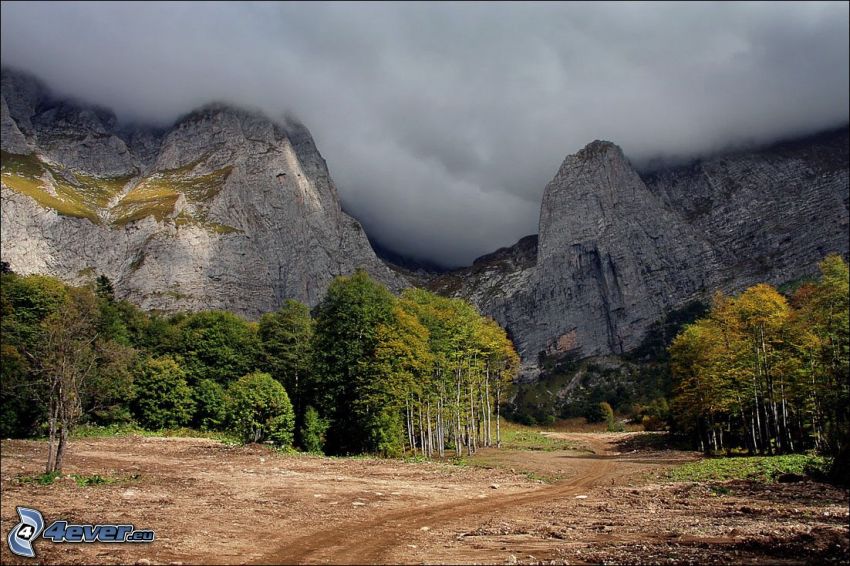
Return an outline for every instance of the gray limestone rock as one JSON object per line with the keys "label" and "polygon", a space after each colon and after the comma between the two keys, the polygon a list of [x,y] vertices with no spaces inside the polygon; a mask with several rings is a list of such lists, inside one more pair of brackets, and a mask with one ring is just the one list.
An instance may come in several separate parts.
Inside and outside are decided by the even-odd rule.
{"label": "gray limestone rock", "polygon": [[[714,291],[736,292],[758,282],[780,284],[817,272],[817,263],[828,253],[848,254],[848,211],[850,207],[848,129],[842,129],[757,150],[729,153],[686,165],[640,174],[613,143],[596,141],[565,160],[553,180],[547,185],[542,201],[536,261],[476,261],[477,265],[436,277],[428,285],[439,292],[468,298],[507,328],[522,355],[525,378],[537,375],[539,355],[597,356],[627,352],[638,346],[652,323],[695,299],[708,300]],[[528,255],[528,245],[523,240],[512,249],[499,251],[499,256]]]}
{"label": "gray limestone rock", "polygon": [[[410,283],[377,259],[360,224],[341,210],[334,181],[308,130],[292,117],[275,122],[257,112],[213,103],[184,116],[166,130],[118,125],[112,112],[74,102],[54,100],[33,77],[3,69],[2,82],[2,256],[17,273],[47,273],[78,284],[104,273],[114,281],[117,294],[149,309],[227,309],[252,317],[277,308],[287,297],[316,305],[333,277],[362,268],[396,291]],[[761,281],[777,284],[815,273],[817,262],[833,251],[847,256],[850,201],[848,129],[842,129],[757,150],[739,151],[653,172],[638,172],[614,143],[596,141],[566,159],[544,191],[538,235],[483,257],[469,267],[436,276],[419,274],[410,278],[444,294],[465,297],[507,328],[522,356],[525,377],[537,375],[539,355],[606,356],[636,349],[652,323],[695,299],[707,300],[715,290],[734,292]]]}
{"label": "gray limestone rock", "polygon": [[[334,183],[306,127],[290,119],[277,124],[261,114],[216,103],[186,115],[166,131],[127,128],[120,130],[111,112],[65,101],[45,102],[46,98],[33,94],[29,77],[3,70],[3,117],[2,256],[16,272],[52,274],[72,283],[83,283],[102,273],[113,279],[117,295],[150,310],[226,309],[251,317],[276,309],[288,297],[314,306],[334,277],[361,268],[396,291],[406,283],[377,259],[359,223],[341,211]],[[15,98],[14,112],[7,100],[7,89]]]}

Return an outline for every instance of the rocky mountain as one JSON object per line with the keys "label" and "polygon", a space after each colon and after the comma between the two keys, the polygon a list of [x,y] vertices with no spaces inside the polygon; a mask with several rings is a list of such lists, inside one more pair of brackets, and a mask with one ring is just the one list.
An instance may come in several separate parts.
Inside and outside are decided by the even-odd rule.
{"label": "rocky mountain", "polygon": [[3,69],[0,103],[2,134],[2,257],[16,272],[52,274],[76,284],[105,273],[120,296],[148,309],[227,309],[251,317],[276,308],[287,297],[315,305],[333,277],[361,267],[394,290],[420,284],[443,294],[466,297],[507,328],[523,358],[526,378],[537,374],[540,358],[618,355],[636,349],[655,322],[695,300],[707,300],[715,290],[734,292],[760,281],[781,284],[816,272],[816,263],[831,251],[848,255],[850,142],[847,127],[759,149],[732,152],[673,167],[639,172],[615,144],[597,140],[565,160],[543,194],[538,234],[476,260],[472,266],[449,272],[378,249],[387,262],[377,257],[359,223],[342,211],[328,168],[306,128],[292,118],[276,122],[259,113],[215,103],[196,110],[163,129],[123,126],[109,110],[55,98],[33,77]]}
{"label": "rocky mountain", "polygon": [[360,224],[341,210],[334,182],[308,130],[294,119],[274,121],[259,113],[219,104],[208,105],[181,118],[163,130],[122,126],[111,111],[72,101],[55,99],[34,77],[4,68],[2,72],[2,233],[2,257],[16,272],[52,274],[72,283],[81,283],[103,273],[111,279],[118,295],[148,309],[226,309],[251,317],[276,308],[288,297],[315,305],[334,276],[361,268],[396,290],[407,284],[376,257]]}
{"label": "rocky mountain", "polygon": [[625,157],[619,146],[597,140],[566,159],[544,192],[537,240],[527,236],[512,247],[478,259],[472,267],[439,276],[428,283],[433,290],[469,299],[508,328],[523,358],[526,378],[536,375],[540,357],[572,355],[579,358],[628,352],[639,346],[651,324],[695,300],[707,300],[715,290],[734,292],[761,281],[779,284],[815,273],[817,262],[832,251],[847,256],[850,201],[848,128],[762,148],[719,155],[682,166],[641,173]]}

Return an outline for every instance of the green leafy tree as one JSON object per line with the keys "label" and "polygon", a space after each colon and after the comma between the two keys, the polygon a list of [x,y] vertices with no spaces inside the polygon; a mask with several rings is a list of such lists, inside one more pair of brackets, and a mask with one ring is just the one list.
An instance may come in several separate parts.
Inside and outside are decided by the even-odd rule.
{"label": "green leafy tree", "polygon": [[404,427],[402,410],[405,406],[405,401],[413,393],[421,396],[427,388],[431,373],[432,356],[429,349],[427,329],[419,323],[416,317],[397,306],[393,311],[393,317],[389,324],[380,324],[377,330],[374,356],[366,369],[358,374],[357,397],[353,409],[366,431],[366,450],[387,456],[399,456],[404,450]]}
{"label": "green leafy tree", "polygon": [[36,350],[36,372],[46,387],[48,411],[47,418],[49,425],[47,473],[62,471],[64,454],[73,430],[83,415],[83,399],[98,368],[97,335],[95,330],[97,306],[94,294],[87,288],[70,288],[68,294],[68,299],[61,313],[54,313],[46,317],[41,324],[43,334]]}
{"label": "green leafy tree", "polygon": [[798,451],[813,448],[837,455],[848,442],[848,413],[850,404],[848,328],[848,309],[850,302],[847,265],[840,256],[830,256],[820,264],[822,274],[818,281],[798,286],[790,302],[768,284],[754,285],[733,299],[717,295],[707,316],[685,327],[670,347],[671,368],[675,383],[671,411],[676,428],[697,437],[705,450],[744,446],[751,452],[769,453]]}
{"label": "green leafy tree", "polygon": [[67,289],[53,278],[37,276],[21,277],[11,272],[5,272],[0,275],[0,433],[5,438],[26,436],[35,432],[40,421],[46,417],[47,384],[38,374],[38,355],[44,335],[43,321],[49,316],[60,311],[64,306],[68,297]]}
{"label": "green leafy tree", "polygon": [[249,323],[232,313],[220,311],[205,311],[187,315],[175,323],[181,334],[180,342],[174,353],[182,357],[190,383],[196,383],[202,379],[211,379],[224,385],[255,369],[259,365],[260,349],[255,325]]}
{"label": "green leafy tree", "polygon": [[303,423],[300,434],[301,444],[302,448],[307,452],[319,454],[323,452],[325,440],[325,436],[328,426],[328,422],[319,415],[318,411],[311,406],[307,406],[304,415]]}
{"label": "green leafy tree", "polygon": [[96,281],[95,290],[99,306],[99,314],[97,326],[98,333],[101,338],[111,340],[123,346],[130,346],[134,343],[126,320],[128,312],[126,306],[116,302],[114,298],[114,292],[111,281],[102,274]]}
{"label": "green leafy tree", "polygon": [[186,373],[174,359],[168,356],[156,358],[148,358],[142,361],[136,369],[134,377],[135,398],[132,405],[134,414],[139,422],[148,429],[157,429],[179,427],[189,423],[195,410],[191,390],[187,383]]}
{"label": "green leafy tree", "polygon": [[374,281],[362,270],[351,276],[336,278],[331,284],[325,297],[317,307],[315,336],[313,343],[315,369],[310,388],[312,402],[330,421],[325,448],[331,453],[359,453],[369,449],[368,424],[362,420],[363,412],[354,408],[359,396],[358,389],[372,381],[373,361],[378,342],[379,326],[390,324],[393,319],[394,297],[386,288]]}
{"label": "green leafy tree", "polygon": [[4,438],[27,436],[33,432],[36,423],[43,412],[38,401],[38,395],[33,389],[39,386],[31,377],[31,370],[30,363],[16,346],[4,343],[0,347],[0,435]]}
{"label": "green leafy tree", "polygon": [[245,442],[259,442],[267,439],[282,447],[288,447],[292,445],[294,427],[295,423],[294,412],[288,396],[282,385],[267,373],[255,372],[244,376],[230,385],[228,389],[227,417],[231,428]]}
{"label": "green leafy tree", "polygon": [[218,383],[209,379],[202,379],[192,390],[193,398],[195,405],[195,411],[192,422],[193,426],[205,431],[220,430],[224,427],[226,418],[226,394],[224,388]]}
{"label": "green leafy tree", "polygon": [[585,418],[588,423],[597,423],[606,422],[609,418],[613,418],[613,412],[610,406],[607,402],[601,402],[590,405],[587,409],[585,414]]}
{"label": "green leafy tree", "polygon": [[258,327],[262,356],[263,368],[282,384],[290,395],[297,415],[303,414],[302,399],[303,389],[312,365],[312,352],[313,324],[308,307],[294,300],[287,300],[279,310],[273,313],[266,313],[260,318]]}
{"label": "green leafy tree", "polygon": [[82,391],[82,405],[84,416],[90,422],[103,425],[129,423],[132,419],[129,404],[134,394],[132,369],[139,353],[133,348],[112,340],[104,340],[99,337],[94,343],[97,366],[87,385]]}
{"label": "green leafy tree", "polygon": [[181,355],[185,350],[185,341],[181,326],[186,321],[186,315],[182,313],[169,316],[153,313],[136,323],[133,329],[139,344],[142,348],[152,355]]}
{"label": "green leafy tree", "polygon": [[96,293],[99,298],[114,302],[114,288],[111,281],[107,276],[102,274],[96,279]]}

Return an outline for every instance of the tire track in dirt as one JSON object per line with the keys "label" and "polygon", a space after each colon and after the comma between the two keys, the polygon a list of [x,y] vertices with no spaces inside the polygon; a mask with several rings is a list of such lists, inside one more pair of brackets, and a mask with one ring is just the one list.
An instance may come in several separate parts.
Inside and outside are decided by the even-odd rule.
{"label": "tire track in dirt", "polygon": [[[614,481],[624,473],[617,468],[616,454],[612,454],[611,445],[606,437],[590,442],[594,451],[602,453],[588,457],[576,456],[569,459],[576,472],[574,476],[557,484],[527,491],[474,500],[463,499],[419,508],[411,508],[389,512],[370,519],[339,524],[298,538],[277,549],[256,563],[263,564],[283,563],[292,564],[346,564],[387,563],[387,555],[394,549],[408,543],[411,535],[418,533],[423,528],[446,527],[453,524],[473,522],[477,525],[509,508],[547,502],[554,499],[577,495],[587,488]],[[587,435],[581,440],[588,441]]]}

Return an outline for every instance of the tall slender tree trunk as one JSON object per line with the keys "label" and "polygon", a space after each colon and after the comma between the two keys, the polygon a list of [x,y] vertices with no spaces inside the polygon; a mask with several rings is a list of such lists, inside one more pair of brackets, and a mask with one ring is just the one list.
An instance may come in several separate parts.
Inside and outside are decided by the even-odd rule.
{"label": "tall slender tree trunk", "polygon": [[46,473],[49,474],[55,470],[56,458],[57,431],[58,409],[58,405],[55,399],[51,395],[49,414],[49,431],[48,454],[46,469]]}
{"label": "tall slender tree trunk", "polygon": [[787,421],[787,408],[784,385],[784,379],[780,383],[781,405],[783,428],[786,440],[786,444],[790,452],[794,452],[793,441]]}
{"label": "tall slender tree trunk", "polygon": [[470,408],[468,430],[469,444],[473,453],[476,449],[476,426],[474,404],[475,397],[472,383],[470,381],[469,388],[469,395],[470,401],[469,410]]}
{"label": "tall slender tree trunk", "polygon": [[413,443],[413,437],[411,425],[410,403],[410,399],[409,395],[405,398],[406,410],[406,427],[408,440],[408,444],[411,448],[411,452],[415,455],[415,447]]}
{"label": "tall slender tree trunk", "polygon": [[428,452],[428,456],[430,459],[433,455],[433,444],[432,431],[431,420],[430,401],[428,401],[426,406],[427,410],[426,416],[427,424]]}
{"label": "tall slender tree trunk", "polygon": [[497,448],[501,448],[500,423],[500,391],[501,375],[499,375],[497,379],[496,390],[496,414],[497,418],[496,429],[496,436]]}
{"label": "tall slender tree trunk", "polygon": [[418,398],[418,406],[419,430],[419,442],[421,449],[422,457],[426,456],[425,441],[424,427],[422,411],[422,406],[421,399]]}
{"label": "tall slender tree trunk", "polygon": [[457,455],[459,458],[462,454],[462,438],[461,415],[461,368],[458,367],[456,375],[456,390],[457,388],[456,397],[456,435]]}
{"label": "tall slender tree trunk", "polygon": [[756,417],[754,413],[750,419],[750,426],[752,438],[753,447],[751,453],[758,452],[759,448],[757,440],[755,424]]}
{"label": "tall slender tree trunk", "polygon": [[55,472],[61,472],[63,463],[64,453],[67,445],[69,428],[68,424],[71,417],[68,413],[69,410],[68,403],[65,397],[69,393],[64,390],[64,385],[60,382],[60,388],[59,386],[60,396],[58,402],[59,428],[59,437],[56,452],[53,470]]}
{"label": "tall slender tree trunk", "polygon": [[492,443],[491,426],[491,403],[489,385],[490,378],[489,363],[488,362],[485,386],[486,412],[486,446],[490,447]]}

